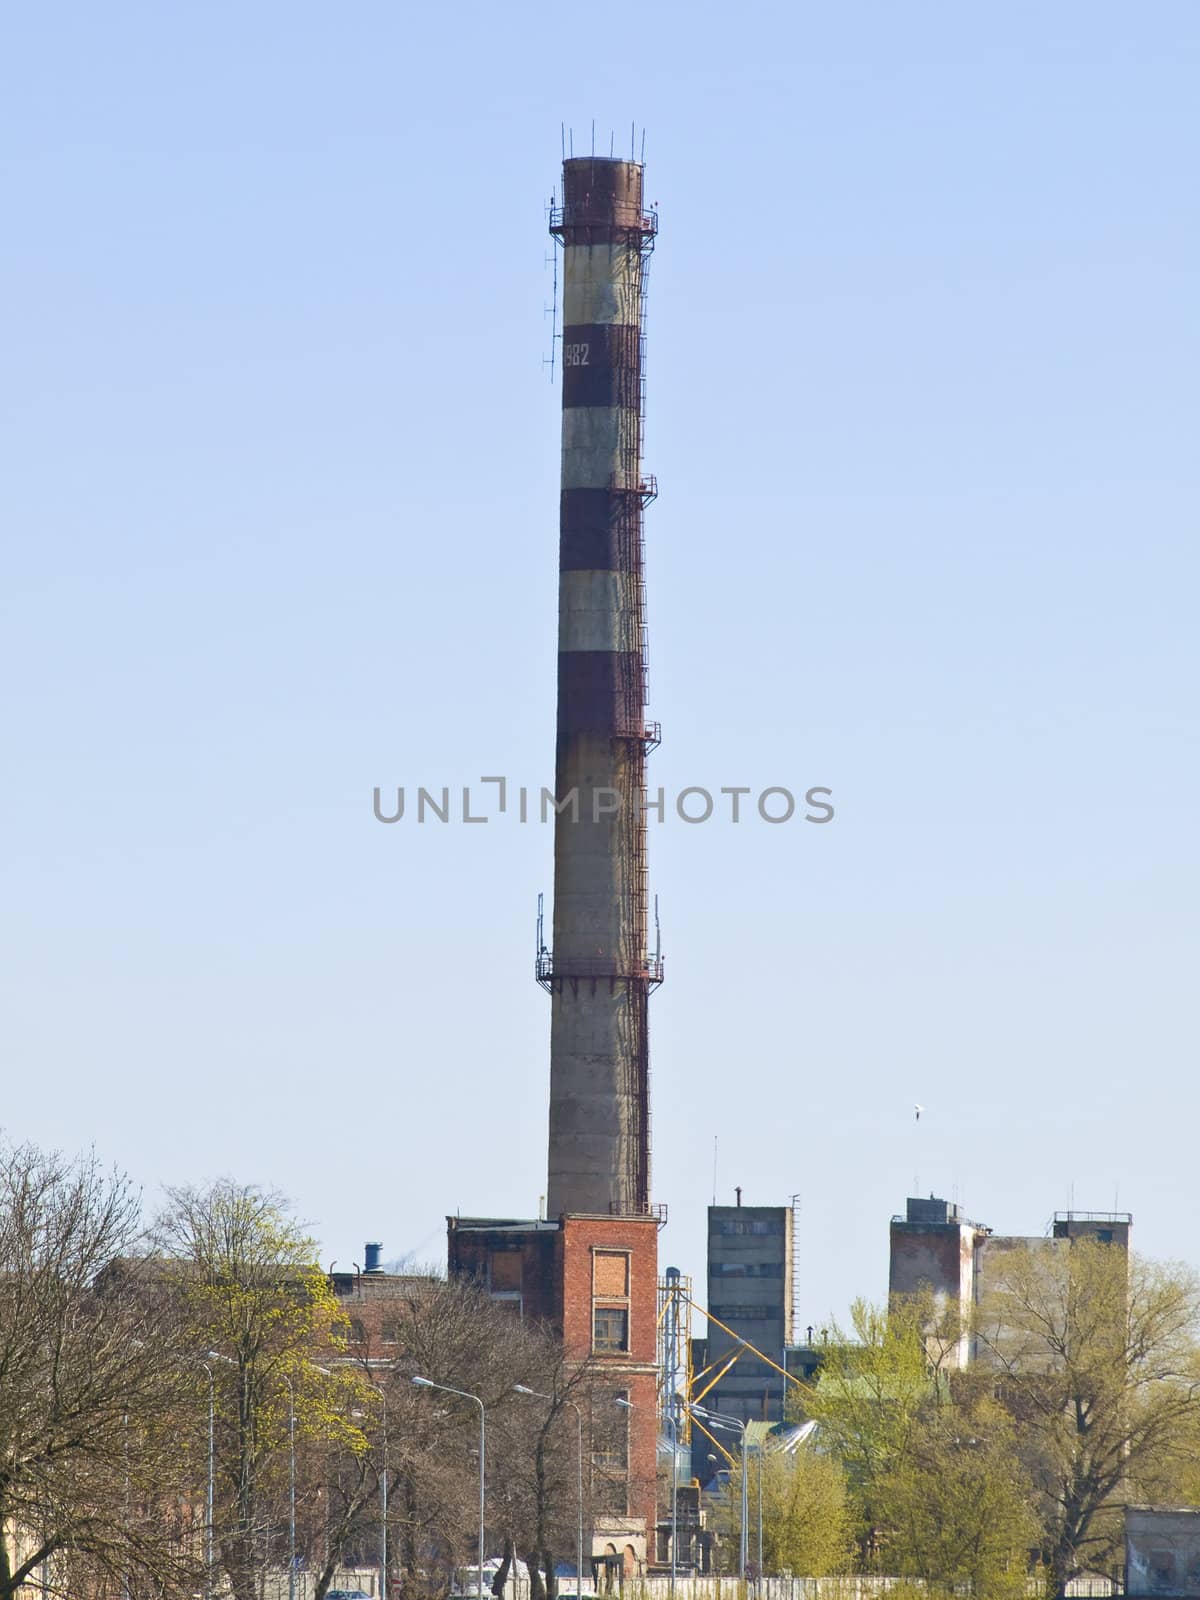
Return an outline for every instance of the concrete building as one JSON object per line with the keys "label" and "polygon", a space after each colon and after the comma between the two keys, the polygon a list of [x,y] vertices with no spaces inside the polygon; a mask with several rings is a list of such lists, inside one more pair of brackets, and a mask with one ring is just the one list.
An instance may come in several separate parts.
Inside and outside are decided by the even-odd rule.
{"label": "concrete building", "polygon": [[738,1205],[708,1207],[707,1288],[708,1327],[704,1356],[710,1371],[716,1371],[740,1350],[737,1360],[706,1398],[705,1405],[743,1420],[782,1420],[785,1381],[781,1373],[742,1348],[742,1339],[783,1366],[785,1348],[793,1343],[793,1213],[790,1206],[744,1206]]}
{"label": "concrete building", "polygon": [[1019,1249],[1061,1249],[1082,1238],[1128,1250],[1133,1219],[1130,1213],[1056,1211],[1047,1234],[1036,1236],[998,1235],[988,1226],[967,1219],[959,1205],[931,1195],[926,1198],[908,1197],[904,1216],[892,1216],[890,1232],[889,1298],[931,1292],[937,1311],[954,1313],[964,1332],[952,1351],[951,1366],[967,1367],[976,1352],[969,1334],[969,1325],[989,1286],[1002,1271],[1004,1258]]}
{"label": "concrete building", "polygon": [[968,1329],[977,1293],[977,1267],[980,1247],[992,1230],[967,1219],[958,1205],[931,1195],[928,1199],[908,1197],[904,1216],[892,1216],[890,1232],[889,1298],[931,1292],[937,1314],[949,1313],[963,1330],[952,1353],[951,1365],[963,1368],[970,1362],[971,1348]]}
{"label": "concrete building", "polygon": [[1200,1600],[1200,1507],[1174,1508],[1150,1506],[1127,1506],[1124,1513],[1125,1533],[1125,1593],[1130,1600]]}

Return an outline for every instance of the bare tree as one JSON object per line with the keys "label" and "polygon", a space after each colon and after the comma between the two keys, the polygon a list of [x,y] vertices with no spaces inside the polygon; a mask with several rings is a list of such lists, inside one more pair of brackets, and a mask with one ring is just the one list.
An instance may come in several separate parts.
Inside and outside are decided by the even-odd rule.
{"label": "bare tree", "polygon": [[[363,1426],[370,1452],[356,1462],[330,1459],[325,1466],[324,1525],[311,1528],[319,1600],[322,1577],[352,1557],[376,1561],[382,1545],[380,1481],[385,1462],[388,1470],[388,1561],[405,1595],[418,1596],[446,1587],[457,1565],[474,1563],[477,1557],[479,1411],[474,1404],[447,1390],[479,1397],[487,1418],[486,1532],[489,1552],[502,1554],[494,1588],[499,1594],[518,1552],[530,1569],[535,1597],[553,1596],[555,1561],[576,1550],[578,1429],[570,1403],[580,1403],[586,1419],[592,1407],[590,1369],[568,1361],[551,1332],[523,1322],[469,1282],[439,1280],[430,1275],[412,1278],[388,1299],[389,1342],[382,1357],[364,1336],[350,1351],[375,1389]],[[613,1432],[621,1431],[621,1415],[605,1392]],[[415,1388],[411,1380],[419,1374],[445,1390]]]}
{"label": "bare tree", "polygon": [[186,1520],[147,1515],[167,1451],[167,1424],[187,1394],[178,1323],[170,1304],[148,1290],[138,1194],[121,1174],[103,1172],[93,1156],[70,1161],[27,1145],[0,1145],[0,1600],[9,1600],[33,1577],[52,1592],[117,1589],[131,1594],[144,1584],[159,1593],[192,1586],[192,1545]]}

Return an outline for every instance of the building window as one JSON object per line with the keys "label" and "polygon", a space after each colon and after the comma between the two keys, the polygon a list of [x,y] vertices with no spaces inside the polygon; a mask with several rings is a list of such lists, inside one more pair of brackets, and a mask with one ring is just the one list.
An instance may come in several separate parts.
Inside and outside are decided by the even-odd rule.
{"label": "building window", "polygon": [[1171,1553],[1154,1553],[1150,1559],[1152,1582],[1157,1586],[1169,1586],[1173,1583],[1174,1569],[1174,1562]]}
{"label": "building window", "polygon": [[399,1324],[394,1320],[385,1320],[381,1326],[381,1341],[386,1344],[397,1344],[399,1335]]}
{"label": "building window", "polygon": [[357,1318],[352,1318],[350,1322],[350,1338],[352,1342],[360,1344],[365,1342],[366,1336],[365,1328],[363,1322]]}
{"label": "building window", "polygon": [[627,1352],[629,1348],[629,1312],[627,1306],[595,1304],[593,1310],[593,1350],[599,1353],[616,1353]]}
{"label": "building window", "polygon": [[623,1516],[628,1515],[629,1437],[631,1413],[627,1406],[614,1404],[618,1400],[628,1401],[628,1391],[618,1390],[608,1395],[601,1391],[596,1397],[598,1403],[592,1412],[591,1431],[592,1488],[594,1509],[602,1515]]}
{"label": "building window", "polygon": [[598,1297],[611,1298],[627,1298],[629,1294],[629,1256],[627,1252],[595,1250],[593,1254],[593,1294]]}
{"label": "building window", "polygon": [[519,1251],[493,1252],[489,1260],[489,1285],[492,1291],[519,1292],[522,1287],[522,1257]]}
{"label": "building window", "polygon": [[598,1472],[624,1474],[628,1468],[629,1450],[628,1441],[629,1409],[615,1402],[628,1400],[628,1392],[624,1390],[613,1391],[611,1413],[606,1405],[601,1415],[593,1419],[593,1464]]}
{"label": "building window", "polygon": [[720,1236],[729,1237],[754,1236],[769,1236],[782,1235],[785,1231],[785,1225],[782,1220],[768,1219],[729,1219],[720,1221],[717,1231]]}
{"label": "building window", "polygon": [[602,1354],[619,1354],[630,1350],[630,1290],[631,1274],[630,1255],[628,1251],[592,1249],[592,1285],[593,1351]]}

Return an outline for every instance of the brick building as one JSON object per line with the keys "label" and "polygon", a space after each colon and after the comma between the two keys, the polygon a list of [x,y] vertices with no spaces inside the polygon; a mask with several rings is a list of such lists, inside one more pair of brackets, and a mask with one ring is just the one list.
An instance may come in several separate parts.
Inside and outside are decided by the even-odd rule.
{"label": "brick building", "polygon": [[585,1529],[585,1553],[622,1557],[626,1574],[638,1573],[653,1556],[656,1459],[657,1218],[652,1216],[596,1216],[566,1214],[556,1220],[533,1221],[448,1217],[448,1262],[450,1274],[469,1277],[517,1315],[549,1325],[561,1338],[568,1357],[593,1360],[603,1377],[605,1400],[613,1404],[613,1416],[596,1419],[595,1434],[603,1437],[589,1443],[585,1420],[585,1491],[591,1539]]}
{"label": "brick building", "polygon": [[364,1247],[364,1265],[348,1272],[329,1272],[328,1283],[341,1309],[349,1319],[349,1342],[354,1350],[375,1359],[390,1360],[397,1355],[399,1324],[398,1303],[410,1301],[437,1284],[439,1280],[427,1274],[402,1274],[385,1271],[380,1264],[382,1246],[371,1241]]}

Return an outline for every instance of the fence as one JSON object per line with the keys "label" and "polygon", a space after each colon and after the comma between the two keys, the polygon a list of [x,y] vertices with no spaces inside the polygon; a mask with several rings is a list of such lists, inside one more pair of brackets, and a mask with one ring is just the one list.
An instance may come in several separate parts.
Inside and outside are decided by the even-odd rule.
{"label": "fence", "polygon": [[[897,1587],[919,1591],[923,1586],[918,1582],[879,1575],[844,1575],[821,1578],[791,1578],[769,1577],[744,1583],[733,1577],[678,1575],[674,1584],[674,1600],[880,1600]],[[671,1578],[666,1573],[617,1581],[612,1591],[613,1600],[671,1600]],[[270,1572],[264,1585],[263,1600],[312,1600],[314,1584],[310,1572],[295,1573],[294,1596],[290,1596],[286,1572]],[[372,1600],[379,1600],[379,1568],[339,1570],[329,1587],[363,1592]],[[1107,1578],[1091,1576],[1074,1579],[1066,1588],[1070,1600],[1106,1600],[1123,1592]],[[510,1578],[505,1587],[504,1600],[531,1600],[528,1578]],[[476,1576],[474,1567],[460,1576],[459,1588],[465,1595],[475,1595]],[[569,1578],[559,1581],[562,1594],[574,1600],[574,1580]],[[1040,1584],[1030,1581],[1030,1600],[1044,1592]],[[485,1571],[485,1600],[489,1600],[492,1573]]]}
{"label": "fence", "polygon": [[[821,1578],[766,1577],[758,1581],[741,1582],[735,1577],[678,1575],[674,1582],[674,1600],[879,1600],[897,1588],[909,1593],[925,1589],[919,1581],[880,1575],[837,1575]],[[670,1600],[673,1582],[667,1573],[614,1582],[612,1600]],[[1123,1592],[1119,1586],[1099,1575],[1073,1579],[1065,1590],[1070,1600],[1106,1600]],[[531,1600],[528,1580],[523,1578],[506,1584],[505,1600]],[[1029,1588],[1030,1600],[1045,1594],[1043,1582],[1031,1578]],[[574,1600],[574,1581],[570,1578],[559,1580],[562,1594]],[[474,1593],[472,1568],[472,1585],[462,1585],[464,1592]]]}

